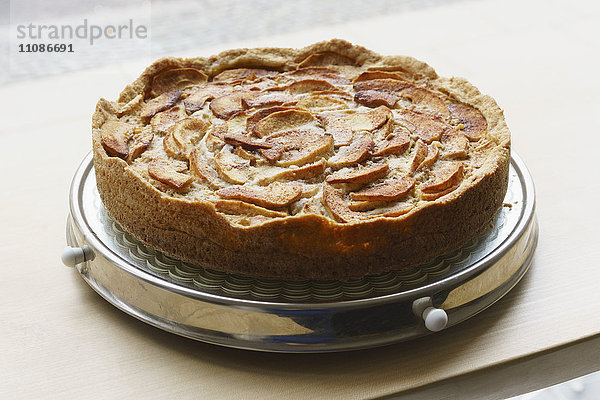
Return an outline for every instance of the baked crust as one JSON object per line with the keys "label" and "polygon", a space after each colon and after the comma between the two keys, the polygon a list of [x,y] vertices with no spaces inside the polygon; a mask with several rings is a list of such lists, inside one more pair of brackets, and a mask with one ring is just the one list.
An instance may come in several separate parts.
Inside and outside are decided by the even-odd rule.
{"label": "baked crust", "polygon": [[[494,100],[461,78],[441,78],[426,64],[406,56],[383,56],[341,40],[330,40],[299,49],[266,48],[230,50],[208,58],[165,58],[157,61],[122,92],[117,102],[100,99],[92,120],[94,162],[99,192],[109,215],[139,240],[174,257],[212,269],[252,276],[286,279],[328,279],[345,280],[416,265],[460,247],[487,228],[501,204],[507,188],[510,153],[510,134],[500,109]],[[246,197],[218,197],[218,190],[245,187],[243,183],[219,182],[213,182],[190,171],[189,154],[167,154],[170,165],[143,155],[153,138],[165,140],[159,124],[151,125],[152,116],[163,111],[190,117],[177,109],[189,94],[184,86],[181,93],[158,93],[164,83],[172,84],[171,70],[185,68],[185,83],[201,87],[223,71],[239,68],[255,68],[288,72],[317,63],[343,70],[343,75],[354,80],[354,87],[362,88],[360,73],[367,71],[391,72],[411,83],[409,93],[401,92],[414,104],[424,91],[434,93],[442,98],[450,111],[448,115],[437,114],[435,118],[453,118],[452,109],[467,107],[444,132],[443,138],[432,139],[430,145],[443,149],[444,159],[432,159],[411,171],[398,167],[401,172],[415,180],[416,188],[392,208],[387,202],[381,211],[352,211],[349,218],[339,217],[333,203],[337,197],[347,206],[349,193],[358,199],[370,198],[384,178],[357,188],[352,184],[330,185],[324,180],[341,168],[332,168],[309,182],[323,188],[314,197],[325,203],[321,209],[299,211],[288,205],[283,207],[270,198],[259,205],[247,201]],[[358,100],[372,109],[383,106],[400,112],[402,108],[390,103],[388,92],[369,93]],[[119,126],[105,125],[109,120],[129,124],[128,150],[112,144],[111,139],[123,144]],[[477,110],[485,119],[487,126],[480,138],[468,115]],[[464,151],[450,152],[454,134],[470,138]],[[404,150],[403,159],[413,159],[421,140],[417,135]],[[238,138],[228,142],[253,154],[265,149],[256,148],[257,143],[241,146]],[[369,167],[379,175],[371,160],[359,160],[352,165],[355,177],[357,169]],[[164,96],[161,110],[153,113],[150,103],[160,95]],[[437,172],[455,165],[460,166],[451,179],[442,180],[446,172]],[[195,127],[195,131],[211,130],[217,125],[211,119],[205,127]],[[396,212],[383,216],[388,209]],[[353,66],[340,67],[334,63]]]}

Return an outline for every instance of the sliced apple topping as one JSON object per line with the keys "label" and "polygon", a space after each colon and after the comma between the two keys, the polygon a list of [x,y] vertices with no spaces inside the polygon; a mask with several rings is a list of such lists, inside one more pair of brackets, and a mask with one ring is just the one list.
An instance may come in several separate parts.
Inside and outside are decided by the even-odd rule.
{"label": "sliced apple topping", "polygon": [[277,161],[277,165],[282,166],[296,165],[300,166],[313,161],[318,157],[333,150],[333,136],[326,134],[320,129],[312,129],[298,129],[277,133],[266,138],[269,143],[273,144],[273,149],[262,150],[263,155],[271,150],[278,151],[281,149],[282,153]]}
{"label": "sliced apple topping", "polygon": [[337,221],[346,223],[354,221],[368,218],[368,216],[352,211],[344,200],[342,191],[334,188],[328,184],[323,184],[323,202]]}
{"label": "sliced apple topping", "polygon": [[152,90],[151,95],[154,97],[158,96],[164,93],[176,90],[181,90],[187,87],[204,83],[209,79],[203,72],[193,68],[176,68],[159,72],[158,74],[153,77],[151,86]]}
{"label": "sliced apple topping", "polygon": [[154,115],[151,120],[150,124],[155,132],[166,134],[171,126],[172,126],[178,121],[187,117],[185,107],[181,106],[175,106],[165,111],[161,112]]}
{"label": "sliced apple topping", "polygon": [[350,193],[350,198],[353,200],[376,201],[392,201],[397,200],[409,193],[415,187],[415,180],[410,177],[403,177],[399,179],[394,179],[360,191]]}
{"label": "sliced apple topping", "polygon": [[356,92],[354,99],[358,103],[370,107],[386,106],[392,109],[400,97],[396,94],[391,92],[371,90],[364,90]]}
{"label": "sliced apple topping", "polygon": [[231,134],[227,133],[222,137],[225,142],[234,146],[240,146],[245,149],[250,150],[265,149],[269,149],[274,146],[262,140],[257,140],[241,134]]}
{"label": "sliced apple topping", "polygon": [[399,74],[395,72],[383,71],[365,71],[353,80],[353,83],[378,79],[390,79],[394,80],[403,81],[410,84],[406,79]]}
{"label": "sliced apple topping", "polygon": [[466,158],[468,154],[468,141],[465,135],[461,132],[450,128],[442,135],[441,142],[444,147],[444,158]]}
{"label": "sliced apple topping", "polygon": [[286,207],[300,198],[302,194],[302,185],[297,183],[286,183],[274,182],[265,187],[237,186],[231,186],[227,188],[221,189],[216,192],[219,196],[226,199],[239,200],[270,209]]}
{"label": "sliced apple topping", "polygon": [[336,87],[327,81],[323,80],[315,79],[305,79],[303,80],[297,81],[291,84],[287,87],[287,91],[293,94],[297,94],[308,93],[318,91],[322,91],[335,90]]}
{"label": "sliced apple topping", "polygon": [[458,118],[465,128],[462,131],[467,138],[472,141],[477,141],[487,132],[487,121],[481,112],[477,109],[471,106],[463,104],[449,104],[448,108],[452,116]]}
{"label": "sliced apple topping", "polygon": [[265,92],[252,97],[242,98],[242,104],[245,108],[249,108],[269,106],[280,105],[284,103],[290,103],[295,101],[297,99],[289,94],[281,92]]}
{"label": "sliced apple topping", "polygon": [[447,118],[450,114],[445,102],[441,97],[429,90],[422,88],[410,86],[401,92],[401,96],[410,99],[412,103],[426,108],[438,114],[444,118]]}
{"label": "sliced apple topping", "polygon": [[410,171],[414,173],[426,158],[428,154],[428,147],[423,141],[419,139],[415,144],[414,149],[414,153],[413,158],[411,164]]}
{"label": "sliced apple topping", "polygon": [[434,144],[432,144],[427,147],[427,155],[426,157],[420,164],[416,169],[416,171],[419,171],[424,169],[429,168],[436,162],[439,156],[439,148]]}
{"label": "sliced apple topping", "polygon": [[326,81],[334,85],[346,85],[351,83],[345,76],[340,75],[339,71],[331,68],[323,67],[308,67],[306,68],[302,68],[286,73],[286,77],[287,76],[295,80],[301,80],[309,78],[317,79]]}
{"label": "sliced apple topping", "polygon": [[409,148],[410,144],[410,137],[409,132],[405,129],[399,126],[395,126],[392,131],[392,133],[388,135],[378,142],[373,156],[401,155]]}
{"label": "sliced apple topping", "polygon": [[151,143],[153,139],[154,135],[150,127],[146,127],[141,129],[136,128],[132,137],[129,145],[129,149],[126,161],[130,163],[137,158],[148,148]]}
{"label": "sliced apple topping", "polygon": [[218,97],[211,101],[210,105],[210,109],[216,117],[226,120],[243,111],[244,107],[242,103],[242,99],[249,99],[256,96],[257,93],[248,91],[246,92],[236,92],[219,97]]}
{"label": "sliced apple topping", "polygon": [[202,152],[197,149],[195,149],[190,153],[189,160],[190,169],[191,173],[200,179],[206,181],[212,189],[219,189],[224,186],[217,172],[209,163],[206,157]]}
{"label": "sliced apple topping", "polygon": [[342,100],[326,95],[313,95],[305,98],[297,102],[297,106],[300,107],[305,108],[312,112],[317,112],[333,110],[338,110],[347,109],[348,107],[347,103]]}
{"label": "sliced apple topping", "polygon": [[297,109],[293,107],[275,106],[272,107],[261,109],[255,112],[248,117],[246,121],[246,130],[249,134],[254,132],[254,128],[259,121],[271,114],[276,112]]}
{"label": "sliced apple topping", "polygon": [[430,143],[435,140],[440,140],[443,132],[449,127],[438,118],[424,114],[410,111],[408,110],[403,110],[396,121],[405,127],[410,131],[412,136],[422,140],[427,143]]}
{"label": "sliced apple topping", "polygon": [[220,73],[213,78],[213,82],[239,82],[245,80],[253,80],[257,78],[264,77],[270,77],[278,75],[278,72],[270,70],[253,68],[239,68],[233,69],[226,70]]}
{"label": "sliced apple topping", "polygon": [[359,167],[358,169],[347,171],[338,171],[326,178],[326,182],[333,184],[343,183],[356,184],[366,184],[381,178],[387,175],[389,168],[388,164],[374,164],[374,165],[363,167]]}
{"label": "sliced apple topping", "polygon": [[181,173],[176,170],[171,163],[163,159],[158,158],[149,163],[148,168],[148,173],[152,178],[170,186],[172,189],[180,190],[187,186],[194,178],[190,175]]}
{"label": "sliced apple topping", "polygon": [[283,170],[279,170],[276,172],[262,177],[257,181],[262,184],[280,180],[304,180],[313,178],[322,174],[325,170],[326,166],[326,162],[323,158],[314,163],[295,168],[288,168]]}
{"label": "sliced apple topping", "polygon": [[231,93],[233,89],[230,85],[214,84],[209,83],[194,89],[184,100],[183,102],[187,110],[192,113],[202,109],[206,102],[208,101]]}
{"label": "sliced apple topping", "polygon": [[350,58],[335,52],[325,52],[321,53],[316,53],[310,55],[298,64],[298,69],[303,68],[314,66],[344,65],[355,65],[355,61]]}
{"label": "sliced apple topping", "polygon": [[282,111],[274,112],[263,118],[254,126],[253,133],[260,137],[272,135],[278,132],[287,131],[298,128],[304,125],[314,122],[314,118],[311,113],[305,110],[297,109],[289,109]]}
{"label": "sliced apple topping", "polygon": [[234,150],[230,147],[226,146],[217,153],[214,158],[216,168],[220,175],[227,181],[234,184],[242,184],[249,180],[250,174],[250,161],[239,156],[232,152]]}
{"label": "sliced apple topping", "polygon": [[408,87],[413,86],[412,84],[406,81],[396,79],[385,78],[381,79],[377,79],[358,81],[353,86],[356,92],[370,90],[374,91],[394,93],[399,93],[403,90]]}
{"label": "sliced apple topping", "polygon": [[275,146],[269,149],[261,149],[260,152],[270,163],[274,163],[281,159],[282,155],[283,157],[284,146],[279,144],[276,144]]}
{"label": "sliced apple topping", "polygon": [[251,216],[262,216],[275,218],[278,217],[285,217],[289,215],[283,212],[271,210],[239,200],[218,200],[214,203],[217,210],[218,211],[225,214]]}
{"label": "sliced apple topping", "polygon": [[385,124],[392,116],[391,110],[385,106],[380,106],[366,112],[360,112],[349,114],[348,119],[354,131],[372,131],[379,128]]}
{"label": "sliced apple topping", "polygon": [[182,159],[186,159],[199,140],[203,138],[210,125],[201,119],[193,118],[187,118],[179,121],[170,128],[163,142],[164,149],[167,154],[175,158]]}
{"label": "sliced apple topping", "polygon": [[425,194],[437,193],[453,188],[459,184],[463,176],[463,165],[459,162],[455,162],[453,163],[449,163],[433,171],[434,177],[422,185],[420,189]]}
{"label": "sliced apple topping", "polygon": [[181,95],[181,91],[177,90],[173,91],[164,93],[153,99],[147,102],[142,108],[140,115],[143,123],[145,124],[149,123],[152,117],[159,112],[164,111],[172,107],[179,99]]}
{"label": "sliced apple topping", "polygon": [[341,113],[324,113],[317,116],[322,122],[327,133],[333,137],[334,141],[334,147],[346,146],[350,144],[353,136],[351,127],[347,119],[348,115]]}
{"label": "sliced apple topping", "polygon": [[223,137],[228,131],[228,126],[227,122],[225,122],[220,124],[214,125],[210,130],[206,136],[205,143],[206,146],[209,151],[214,152],[221,149],[225,144]]}
{"label": "sliced apple topping", "polygon": [[412,210],[415,206],[413,204],[407,203],[400,203],[391,210],[379,215],[386,217],[395,217],[403,215],[407,213]]}
{"label": "sliced apple topping", "polygon": [[370,155],[374,145],[372,134],[363,132],[358,134],[356,139],[349,145],[340,148],[339,152],[328,160],[328,165],[335,169],[352,166],[356,165],[366,160]]}
{"label": "sliced apple topping", "polygon": [[101,131],[101,143],[108,155],[118,157],[124,159],[128,156],[129,150],[128,141],[134,131],[134,126],[126,123],[114,120],[110,120],[105,122],[102,126]]}

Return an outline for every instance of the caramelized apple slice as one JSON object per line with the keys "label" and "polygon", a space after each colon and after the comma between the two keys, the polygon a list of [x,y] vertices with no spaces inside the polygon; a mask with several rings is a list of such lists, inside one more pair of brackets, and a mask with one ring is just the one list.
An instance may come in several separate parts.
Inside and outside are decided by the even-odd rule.
{"label": "caramelized apple slice", "polygon": [[204,137],[209,126],[209,124],[202,120],[197,118],[187,118],[179,121],[170,128],[163,142],[164,149],[167,154],[175,158],[182,159],[187,159],[187,158],[197,142]]}
{"label": "caramelized apple slice", "polygon": [[148,148],[151,143],[153,139],[154,135],[150,127],[146,127],[142,129],[136,128],[133,136],[130,143],[129,148],[128,155],[126,161],[130,163],[137,158]]}
{"label": "caramelized apple slice", "polygon": [[326,163],[324,159],[320,159],[319,161],[296,168],[289,168],[264,177],[258,180],[258,183],[264,184],[279,180],[301,180],[310,179],[320,175],[325,171]]}
{"label": "caramelized apple slice", "polygon": [[396,94],[391,92],[371,90],[364,90],[356,92],[354,99],[357,103],[370,107],[386,106],[392,109],[400,97]]}
{"label": "caramelized apple slice", "polygon": [[[332,150],[333,146],[333,137],[326,134],[320,129],[297,129],[289,131],[281,132],[267,137],[267,141],[274,145],[273,149],[282,148],[282,154],[276,165],[283,166],[295,165],[300,166],[313,161],[318,157]],[[267,150],[262,150],[263,154],[271,149]]]}
{"label": "caramelized apple slice", "polygon": [[331,68],[323,67],[308,67],[306,68],[302,68],[286,73],[286,77],[287,76],[295,80],[314,79],[323,80],[328,82],[334,85],[346,85],[351,83],[345,76],[340,75],[339,71]]}
{"label": "caramelized apple slice", "polygon": [[179,99],[181,95],[181,91],[177,90],[175,91],[167,92],[162,94],[155,98],[147,102],[142,108],[140,115],[142,122],[145,124],[149,123],[152,117],[159,112],[166,110],[172,107]]}
{"label": "caramelized apple slice", "polygon": [[366,184],[383,177],[387,175],[389,168],[387,164],[375,164],[370,166],[358,168],[359,169],[348,171],[338,171],[326,178],[326,182],[333,184],[341,183],[360,184]]}
{"label": "caramelized apple slice", "polygon": [[261,77],[272,77],[278,75],[278,72],[270,70],[253,68],[238,68],[236,69],[232,69],[226,70],[220,73],[213,78],[213,82],[239,82],[243,80],[252,80]]}
{"label": "caramelized apple slice", "polygon": [[370,133],[362,133],[351,143],[351,145],[342,147],[337,154],[328,160],[328,165],[335,169],[356,165],[362,162],[368,158],[374,145],[373,138]]}
{"label": "caramelized apple slice", "polygon": [[442,135],[441,142],[444,147],[444,158],[466,158],[468,154],[467,155],[468,145],[468,141],[463,133],[450,128]]}
{"label": "caramelized apple slice", "polygon": [[352,140],[352,130],[347,120],[347,114],[331,113],[324,113],[317,116],[322,121],[327,133],[333,137],[334,141],[334,147],[336,148],[341,146],[345,146],[350,144]]}
{"label": "caramelized apple slice", "polygon": [[177,190],[181,190],[193,180],[192,176],[175,171],[177,170],[166,160],[158,158],[149,163],[148,170],[150,177],[168,185],[172,188]]}
{"label": "caramelized apple slice", "polygon": [[351,125],[354,131],[372,131],[381,127],[392,117],[392,112],[387,106],[380,106],[367,112],[358,112],[353,114],[349,114],[347,118]]}
{"label": "caramelized apple slice", "polygon": [[190,86],[205,83],[208,79],[207,75],[197,69],[191,68],[176,68],[159,72],[158,74],[153,77],[151,85],[152,89],[151,95],[155,97],[167,92],[183,89]]}
{"label": "caramelized apple slice", "polygon": [[257,140],[241,134],[231,134],[227,133],[222,137],[225,142],[234,146],[240,146],[245,149],[250,150],[265,149],[269,149],[274,146],[264,141]]}
{"label": "caramelized apple slice", "polygon": [[225,147],[216,154],[214,159],[217,171],[227,181],[234,184],[243,184],[250,178],[250,170],[249,172],[250,161],[233,154],[231,148]]}
{"label": "caramelized apple slice", "polygon": [[280,111],[272,113],[260,120],[254,127],[253,133],[260,137],[272,135],[278,132],[288,131],[314,122],[314,118],[311,113],[305,110],[295,109],[287,109],[289,110]]}
{"label": "caramelized apple slice", "polygon": [[458,118],[465,128],[462,131],[467,138],[472,141],[477,141],[487,132],[487,121],[481,112],[477,109],[468,105],[462,104],[449,104],[448,108],[453,117]]}
{"label": "caramelized apple slice", "polygon": [[189,96],[185,98],[183,102],[187,110],[192,113],[197,111],[201,109],[207,101],[226,95],[232,92],[232,87],[228,85],[210,84],[206,84],[206,85],[196,88]]}
{"label": "caramelized apple slice", "polygon": [[436,193],[455,187],[462,180],[463,174],[463,165],[459,161],[454,163],[449,163],[434,171],[434,178],[424,183],[421,187],[421,191],[424,193]]}
{"label": "caramelized apple slice", "polygon": [[413,204],[405,203],[400,203],[395,207],[391,210],[381,214],[381,216],[388,217],[395,217],[403,215],[407,213],[412,210],[415,206]]}
{"label": "caramelized apple slice", "polygon": [[110,120],[105,122],[102,126],[101,131],[101,143],[109,156],[113,156],[125,159],[129,152],[129,148],[128,143],[129,139],[133,133],[134,129],[132,125],[122,122],[114,120]]}
{"label": "caramelized apple slice", "polygon": [[251,92],[236,92],[219,97],[218,97],[211,101],[209,108],[216,117],[227,120],[245,109],[242,103],[242,99],[249,99],[256,96],[258,94]]}
{"label": "caramelized apple slice", "polygon": [[426,108],[438,114],[443,118],[447,118],[450,114],[447,106],[441,97],[429,90],[422,88],[411,86],[401,92],[402,97],[410,99],[412,103]]}
{"label": "caramelized apple slice", "polygon": [[328,184],[323,184],[323,202],[337,221],[346,223],[362,219],[369,218],[366,216],[352,211],[344,200],[342,191],[334,188]]}
{"label": "caramelized apple slice", "polygon": [[187,114],[185,108],[181,106],[175,106],[165,111],[157,113],[152,118],[150,122],[151,126],[154,131],[159,133],[166,134],[171,126],[172,126],[178,121],[187,117]]}
{"label": "caramelized apple slice", "polygon": [[427,147],[427,154],[426,158],[422,161],[416,169],[416,171],[423,170],[423,169],[431,167],[437,160],[439,156],[439,148],[434,144],[432,144]]}
{"label": "caramelized apple slice", "polygon": [[313,95],[305,98],[297,102],[297,106],[300,107],[305,108],[312,112],[318,112],[330,110],[336,110],[347,109],[348,107],[347,103],[342,100],[326,95]]}
{"label": "caramelized apple slice", "polygon": [[353,200],[376,201],[394,201],[404,196],[414,188],[415,184],[415,180],[410,177],[401,177],[403,178],[390,180],[381,184],[356,192],[350,193],[350,198]]}
{"label": "caramelized apple slice", "polygon": [[228,128],[227,121],[223,123],[219,124],[213,126],[206,136],[205,143],[206,146],[209,151],[214,152],[221,149],[225,144],[223,137],[228,132]]}
{"label": "caramelized apple slice", "polygon": [[389,202],[383,201],[352,201],[348,204],[348,208],[352,211],[359,212],[363,212],[372,210],[376,208],[384,207],[389,204]]}
{"label": "caramelized apple slice", "polygon": [[216,170],[212,167],[210,165],[204,154],[197,149],[195,149],[190,153],[189,160],[190,169],[191,173],[202,180],[206,181],[212,189],[219,189],[224,186],[220,179],[218,174]]}
{"label": "caramelized apple slice", "polygon": [[253,133],[256,125],[259,121],[273,113],[281,111],[292,110],[298,110],[297,108],[291,107],[278,106],[268,107],[270,108],[261,109],[255,112],[248,117],[246,121],[246,131],[249,133]]}
{"label": "caramelized apple slice", "polygon": [[406,130],[399,126],[395,126],[392,133],[388,135],[381,141],[377,145],[376,151],[373,154],[373,156],[385,156],[394,154],[399,155],[403,154],[410,146],[410,138],[409,134]]}
{"label": "caramelized apple slice", "polygon": [[233,215],[256,216],[262,216],[274,218],[279,217],[285,217],[289,215],[283,212],[271,210],[239,200],[218,200],[214,203],[218,212]]}
{"label": "caramelized apple slice", "polygon": [[415,137],[422,140],[428,144],[435,140],[439,140],[447,127],[440,119],[423,114],[407,110],[403,110],[398,119],[397,122],[407,128],[411,133]]}
{"label": "caramelized apple slice", "polygon": [[297,183],[286,183],[274,182],[265,187],[233,186],[218,190],[216,193],[223,198],[243,201],[263,207],[268,208],[279,208],[287,206],[300,198],[302,194],[302,185]]}
{"label": "caramelized apple slice", "polygon": [[411,164],[410,171],[414,173],[426,158],[428,154],[428,147],[423,141],[419,139],[415,144],[414,149],[414,153],[413,158]]}
{"label": "caramelized apple slice", "polygon": [[353,84],[354,83],[371,80],[380,79],[390,79],[394,80],[403,81],[409,84],[411,84],[399,74],[395,72],[381,71],[365,71],[353,80]]}
{"label": "caramelized apple slice", "polygon": [[290,93],[295,94],[309,93],[311,92],[320,91],[335,90],[336,87],[327,81],[315,79],[306,79],[304,80],[296,81],[288,86],[287,89]]}
{"label": "caramelized apple slice", "polygon": [[310,55],[298,64],[298,69],[303,68],[314,66],[346,65],[355,65],[355,61],[350,58],[335,52],[325,52],[321,53],[316,53]]}
{"label": "caramelized apple slice", "polygon": [[242,98],[242,104],[244,108],[249,108],[269,106],[280,105],[284,103],[294,102],[296,98],[286,93],[278,92],[267,92],[265,93],[261,93],[251,97],[246,98]]}
{"label": "caramelized apple slice", "polygon": [[273,148],[267,149],[261,149],[260,152],[270,163],[274,163],[281,159],[282,155],[283,157],[284,146],[280,144],[275,144]]}
{"label": "caramelized apple slice", "polygon": [[382,92],[399,93],[408,87],[413,86],[412,84],[406,81],[395,79],[385,78],[383,79],[376,79],[360,81],[354,83],[353,87],[357,92],[362,91],[370,90]]}

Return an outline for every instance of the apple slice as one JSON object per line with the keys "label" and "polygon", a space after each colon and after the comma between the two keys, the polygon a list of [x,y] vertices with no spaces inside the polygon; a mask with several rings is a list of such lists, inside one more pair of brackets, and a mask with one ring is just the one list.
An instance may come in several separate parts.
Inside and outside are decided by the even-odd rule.
{"label": "apple slice", "polygon": [[164,149],[167,154],[175,158],[186,160],[198,141],[202,139],[206,133],[210,125],[201,119],[195,118],[187,118],[179,121],[170,128],[163,142]]}
{"label": "apple slice", "polygon": [[356,165],[366,160],[370,155],[374,144],[372,134],[363,132],[363,133],[356,134],[359,136],[349,145],[340,148],[339,152],[328,160],[328,165],[335,169],[352,166]]}
{"label": "apple slice", "polygon": [[254,126],[253,133],[260,137],[263,137],[275,134],[279,132],[287,131],[301,127],[301,126],[313,123],[315,119],[311,113],[305,110],[297,109],[288,109],[282,111],[274,112],[263,118]]}
{"label": "apple slice", "polygon": [[468,157],[468,141],[465,135],[461,131],[457,131],[451,128],[442,135],[441,142],[444,147],[444,158],[457,158],[462,159]]}
{"label": "apple slice", "polygon": [[166,160],[158,158],[148,164],[148,172],[151,177],[167,185],[176,190],[180,190],[186,187],[194,178],[190,175],[184,174],[176,171],[174,167]]}
{"label": "apple slice", "polygon": [[[333,150],[333,137],[326,134],[320,129],[296,129],[278,133],[271,135],[266,138],[268,143],[273,144],[274,153],[282,148],[282,154],[276,165],[283,166],[295,165],[300,166],[313,161],[318,157]],[[271,151],[271,149],[261,151],[266,158],[265,152]]]}
{"label": "apple slice", "polygon": [[449,127],[438,118],[424,114],[407,110],[403,110],[399,115],[399,118],[395,121],[397,122],[405,127],[410,131],[412,136],[422,140],[428,144],[436,140],[440,140],[443,132]]}
{"label": "apple slice", "polygon": [[418,171],[422,170],[426,168],[430,168],[437,160],[439,157],[439,148],[434,144],[432,144],[427,147],[427,155],[426,157],[417,168],[416,171]]}
{"label": "apple slice", "polygon": [[140,156],[149,146],[153,139],[154,135],[150,127],[145,127],[141,129],[135,128],[133,136],[129,145],[129,149],[126,161],[130,164],[134,160]]}
{"label": "apple slice", "polygon": [[289,205],[300,198],[302,194],[302,185],[297,183],[286,183],[274,182],[265,187],[233,186],[218,190],[216,193],[223,198],[243,201],[263,207],[271,209],[284,207]]}
{"label": "apple slice", "polygon": [[342,100],[335,98],[331,96],[320,94],[322,95],[312,95],[305,98],[297,102],[297,106],[307,109],[312,112],[317,112],[333,110],[338,110],[347,109],[348,107],[347,103]]}
{"label": "apple slice", "polygon": [[370,107],[387,106],[385,107],[393,108],[397,101],[399,100],[400,96],[392,92],[372,90],[364,90],[356,92],[354,99],[357,103]]}
{"label": "apple slice", "polygon": [[324,80],[314,79],[305,79],[303,80],[297,81],[289,85],[286,90],[293,94],[300,94],[312,92],[319,91],[336,90],[336,87],[330,83]]}
{"label": "apple slice", "polygon": [[181,106],[175,106],[165,111],[161,112],[154,115],[150,121],[151,126],[154,131],[162,134],[166,134],[171,126],[172,126],[178,121],[187,117],[185,107]]}
{"label": "apple slice", "polygon": [[376,150],[373,154],[373,156],[401,155],[409,148],[410,144],[410,139],[409,132],[405,129],[399,126],[394,126],[392,133],[388,135],[382,140],[377,143]]}
{"label": "apple slice", "polygon": [[395,93],[399,94],[403,90],[409,87],[413,86],[410,82],[402,80],[386,78],[378,79],[366,80],[355,82],[353,87],[356,92],[370,90],[382,92]]}
{"label": "apple slice", "polygon": [[181,91],[177,90],[173,91],[164,93],[153,99],[147,102],[142,108],[140,112],[140,116],[143,123],[145,124],[149,123],[152,117],[159,112],[166,110],[170,108],[178,101],[181,96]]}
{"label": "apple slice", "polygon": [[350,197],[352,200],[375,201],[392,201],[397,200],[405,195],[413,189],[415,185],[415,180],[410,177],[403,177],[399,179],[393,179],[370,188],[365,189],[358,192],[354,192],[350,193]]}
{"label": "apple slice", "polygon": [[320,175],[325,171],[326,165],[326,161],[322,158],[314,163],[305,165],[297,168],[289,168],[261,178],[257,182],[261,184],[264,184],[279,180],[301,180],[310,179]]}
{"label": "apple slice", "polygon": [[346,85],[351,83],[347,78],[340,74],[340,72],[334,69],[325,67],[309,67],[305,68],[301,68],[287,73],[285,75],[295,80],[314,79],[323,80],[328,82],[334,85]]}
{"label": "apple slice", "polygon": [[433,178],[421,185],[421,191],[426,194],[437,193],[454,187],[458,185],[462,179],[463,175],[463,165],[459,162],[453,162],[445,165],[433,172],[434,176]]}
{"label": "apple slice", "polygon": [[203,107],[208,100],[211,100],[231,93],[233,89],[232,86],[220,84],[212,84],[208,83],[195,89],[185,98],[183,102],[187,110],[191,113],[195,112],[203,108]]}
{"label": "apple slice", "polygon": [[273,147],[273,145],[264,141],[257,140],[241,134],[233,134],[227,133],[223,135],[223,139],[225,142],[234,146],[240,146],[246,150],[269,149]]}
{"label": "apple slice", "polygon": [[360,112],[349,114],[347,118],[351,126],[353,131],[372,131],[379,128],[385,124],[388,120],[392,118],[392,112],[387,106],[380,106],[366,112]]}
{"label": "apple slice", "polygon": [[400,95],[405,98],[409,99],[412,103],[426,108],[438,114],[443,118],[447,118],[450,114],[445,102],[441,97],[429,90],[422,88],[411,86],[403,90]]}
{"label": "apple slice", "polygon": [[[253,133],[256,125],[259,121],[273,113],[281,111],[292,110],[298,110],[297,108],[291,107],[278,106],[268,107],[270,108],[261,109],[255,112],[248,117],[246,121],[246,131],[249,133]],[[303,109],[299,111],[304,111]]]}
{"label": "apple slice", "polygon": [[267,160],[268,162],[272,164],[277,162],[283,156],[284,146],[280,144],[275,144],[272,148],[268,149],[261,149],[260,152]]}
{"label": "apple slice", "polygon": [[344,200],[342,191],[334,188],[327,183],[323,185],[323,202],[337,221],[347,223],[354,221],[368,218],[368,216],[352,211]]}
{"label": "apple slice", "polygon": [[345,146],[350,144],[352,140],[352,130],[347,119],[348,114],[334,113],[324,113],[317,116],[322,122],[325,128],[327,134],[331,135],[334,140],[334,147],[337,148],[341,146]]}
{"label": "apple slice", "polygon": [[244,80],[254,80],[261,77],[273,77],[279,74],[279,72],[270,70],[254,68],[237,68],[235,69],[230,69],[223,71],[214,77],[212,81],[215,82],[227,82],[229,83],[240,82]]}
{"label": "apple slice", "polygon": [[428,153],[428,147],[423,141],[419,139],[415,144],[414,149],[414,153],[413,158],[411,164],[410,170],[412,173],[416,172],[419,167],[427,157]]}
{"label": "apple slice", "polygon": [[387,175],[389,168],[388,164],[374,164],[374,165],[363,167],[349,171],[338,171],[326,178],[326,182],[330,184],[344,183],[355,184],[366,184],[383,177]]}
{"label": "apple slice", "polygon": [[248,91],[244,92],[236,92],[219,97],[218,97],[211,101],[209,108],[216,117],[227,120],[239,113],[243,111],[244,107],[242,102],[243,98],[247,100],[257,95],[257,93]]}
{"label": "apple slice", "polygon": [[297,67],[298,69],[315,66],[345,65],[355,65],[355,61],[350,58],[335,52],[324,52],[322,53],[315,53],[308,56],[303,61],[299,63]]}
{"label": "apple slice", "polygon": [[190,86],[206,83],[208,79],[207,75],[197,69],[191,68],[175,68],[162,71],[153,77],[151,85],[151,94],[153,98],[164,93],[176,90],[182,90]]}
{"label": "apple slice", "polygon": [[462,131],[467,138],[472,141],[477,141],[487,132],[487,121],[481,112],[477,109],[471,106],[464,104],[457,103],[448,105],[448,108],[452,116],[457,118],[463,124],[464,128]]}
{"label": "apple slice", "polygon": [[357,77],[353,81],[353,83],[378,79],[389,79],[401,81],[408,83],[406,84],[411,84],[399,74],[395,72],[381,71],[364,71]]}
{"label": "apple slice", "polygon": [[294,102],[296,98],[286,93],[280,92],[267,92],[265,93],[261,93],[251,97],[246,98],[242,98],[242,104],[244,108],[251,108],[269,106],[280,105],[284,103]]}
{"label": "apple slice", "polygon": [[283,212],[271,210],[239,200],[218,200],[214,202],[217,211],[225,214],[251,216],[262,216],[274,218],[288,216],[288,214]]}
{"label": "apple slice", "polygon": [[400,203],[395,207],[391,210],[381,214],[381,216],[388,217],[395,217],[403,215],[407,213],[412,210],[415,206],[413,204],[405,203]]}
{"label": "apple slice", "polygon": [[134,131],[134,126],[126,123],[115,120],[109,120],[104,123],[101,128],[101,143],[108,155],[124,159],[128,156],[129,150],[128,141]]}
{"label": "apple slice", "polygon": [[211,167],[208,161],[203,153],[197,149],[195,149],[190,153],[189,160],[190,169],[191,173],[202,180],[206,181],[210,187],[214,190],[218,189],[223,188],[224,185],[215,169]]}
{"label": "apple slice", "polygon": [[226,146],[217,153],[214,159],[217,171],[227,181],[234,184],[242,184],[249,180],[250,174],[249,168],[250,166],[250,161],[238,156],[232,152],[232,148]]}

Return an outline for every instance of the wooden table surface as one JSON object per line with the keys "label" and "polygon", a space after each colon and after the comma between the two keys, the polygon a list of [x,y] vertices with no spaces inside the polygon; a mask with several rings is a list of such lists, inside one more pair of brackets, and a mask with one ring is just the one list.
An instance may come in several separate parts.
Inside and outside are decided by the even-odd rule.
{"label": "wooden table surface", "polygon": [[90,149],[90,116],[98,97],[115,98],[120,90],[140,73],[147,60],[7,86],[0,89],[2,155],[0,159],[2,176],[0,203],[0,251],[4,275],[0,282],[0,398],[143,398],[355,399],[403,396],[411,398],[500,398],[522,393],[600,369],[600,262],[599,229],[600,191],[598,143],[600,107],[600,30],[600,7],[592,2],[520,1],[466,2],[278,37],[191,51],[185,55],[209,55],[228,47],[273,45],[296,47],[326,38],[340,37],[385,54],[409,54],[431,63],[442,76],[466,76],[484,92],[492,95],[503,108],[513,135],[513,146],[531,170],[537,189],[540,241],[530,272],[511,293],[480,315],[440,333],[409,342],[371,350],[321,355],[268,354],[222,348],[178,337],[149,326],[115,309],[89,288],[75,271],[62,266],[59,255],[65,244],[64,230],[68,209],[67,196],[70,180],[80,160]]}

